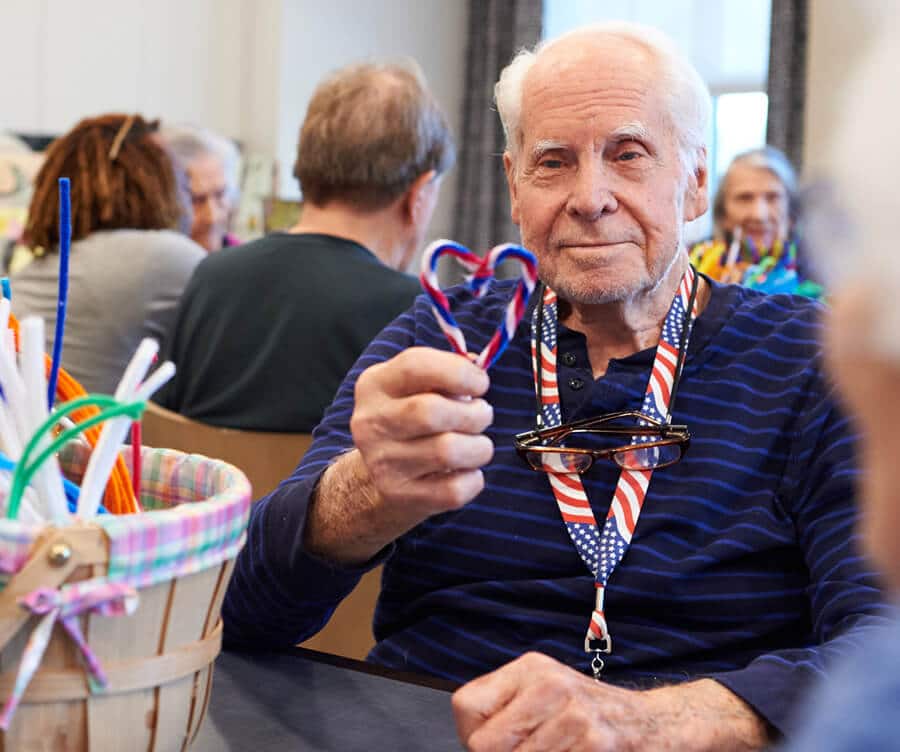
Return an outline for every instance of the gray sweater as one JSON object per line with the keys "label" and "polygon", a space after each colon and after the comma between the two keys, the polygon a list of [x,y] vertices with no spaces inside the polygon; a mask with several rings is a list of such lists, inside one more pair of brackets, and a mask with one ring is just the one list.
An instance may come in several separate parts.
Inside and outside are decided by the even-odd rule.
{"label": "gray sweater", "polygon": [[[195,267],[205,256],[203,249],[188,238],[174,231],[115,230],[97,232],[72,244],[69,266],[69,288],[62,365],[87,391],[112,394],[127,364],[142,338],[151,337],[163,342],[173,320],[179,298]],[[48,354],[52,348],[57,308],[59,259],[56,253],[35,259],[11,278],[12,311],[20,320],[29,315],[39,315],[45,319]]]}

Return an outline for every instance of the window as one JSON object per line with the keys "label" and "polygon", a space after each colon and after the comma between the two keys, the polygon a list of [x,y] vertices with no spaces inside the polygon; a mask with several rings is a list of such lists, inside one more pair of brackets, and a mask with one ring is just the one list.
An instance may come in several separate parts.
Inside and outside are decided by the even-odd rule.
{"label": "window", "polygon": [[768,97],[763,91],[737,92],[719,94],[713,98],[713,140],[710,146],[710,163],[712,174],[717,177],[722,175],[734,157],[739,153],[765,144],[766,132]]}

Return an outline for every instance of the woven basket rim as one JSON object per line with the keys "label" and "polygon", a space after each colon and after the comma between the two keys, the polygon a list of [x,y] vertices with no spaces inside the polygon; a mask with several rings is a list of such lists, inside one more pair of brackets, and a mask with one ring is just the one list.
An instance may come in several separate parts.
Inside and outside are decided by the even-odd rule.
{"label": "woven basket rim", "polygon": [[[129,581],[139,587],[204,569],[236,554],[245,540],[251,493],[250,484],[243,472],[229,463],[203,455],[162,448],[142,447],[142,485],[151,481],[157,485],[177,481],[187,485],[180,502],[172,507],[125,515],[102,515],[77,524],[100,527],[110,540],[110,579]],[[54,525],[34,524],[2,518],[0,522],[0,573],[12,576],[24,566],[34,542]],[[212,495],[189,499],[193,482],[200,488],[215,487]],[[72,450],[86,456],[84,447]],[[152,570],[158,567],[163,570],[155,575]],[[126,448],[122,453],[127,456],[131,450]],[[170,475],[156,476],[161,471]]]}

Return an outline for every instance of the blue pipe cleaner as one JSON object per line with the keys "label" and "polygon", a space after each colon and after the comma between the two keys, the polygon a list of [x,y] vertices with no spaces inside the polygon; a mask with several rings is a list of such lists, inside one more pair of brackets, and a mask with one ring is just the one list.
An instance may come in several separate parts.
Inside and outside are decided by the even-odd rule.
{"label": "blue pipe cleaner", "polygon": [[[63,477],[63,483],[69,512],[73,514],[77,513],[77,503],[80,492],[79,486]],[[17,464],[0,451],[0,471],[14,472],[16,465]],[[101,505],[98,510],[100,514],[108,514],[107,510]]]}
{"label": "blue pipe cleaner", "polygon": [[61,177],[58,182],[59,208],[59,255],[60,259],[58,301],[51,368],[48,378],[48,409],[52,410],[54,403],[61,359],[68,293],[69,271],[69,261],[72,231],[71,220],[70,182],[68,177]]}

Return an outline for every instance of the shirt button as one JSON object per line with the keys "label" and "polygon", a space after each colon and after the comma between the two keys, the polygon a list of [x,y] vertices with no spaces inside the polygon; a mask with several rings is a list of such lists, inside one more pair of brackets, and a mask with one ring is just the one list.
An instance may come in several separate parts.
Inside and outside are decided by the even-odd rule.
{"label": "shirt button", "polygon": [[568,384],[571,389],[576,391],[582,389],[584,386],[584,382],[581,378],[573,377],[568,382]]}
{"label": "shirt button", "polygon": [[563,365],[570,367],[576,366],[577,361],[577,357],[572,353],[564,353],[562,356],[562,361]]}

